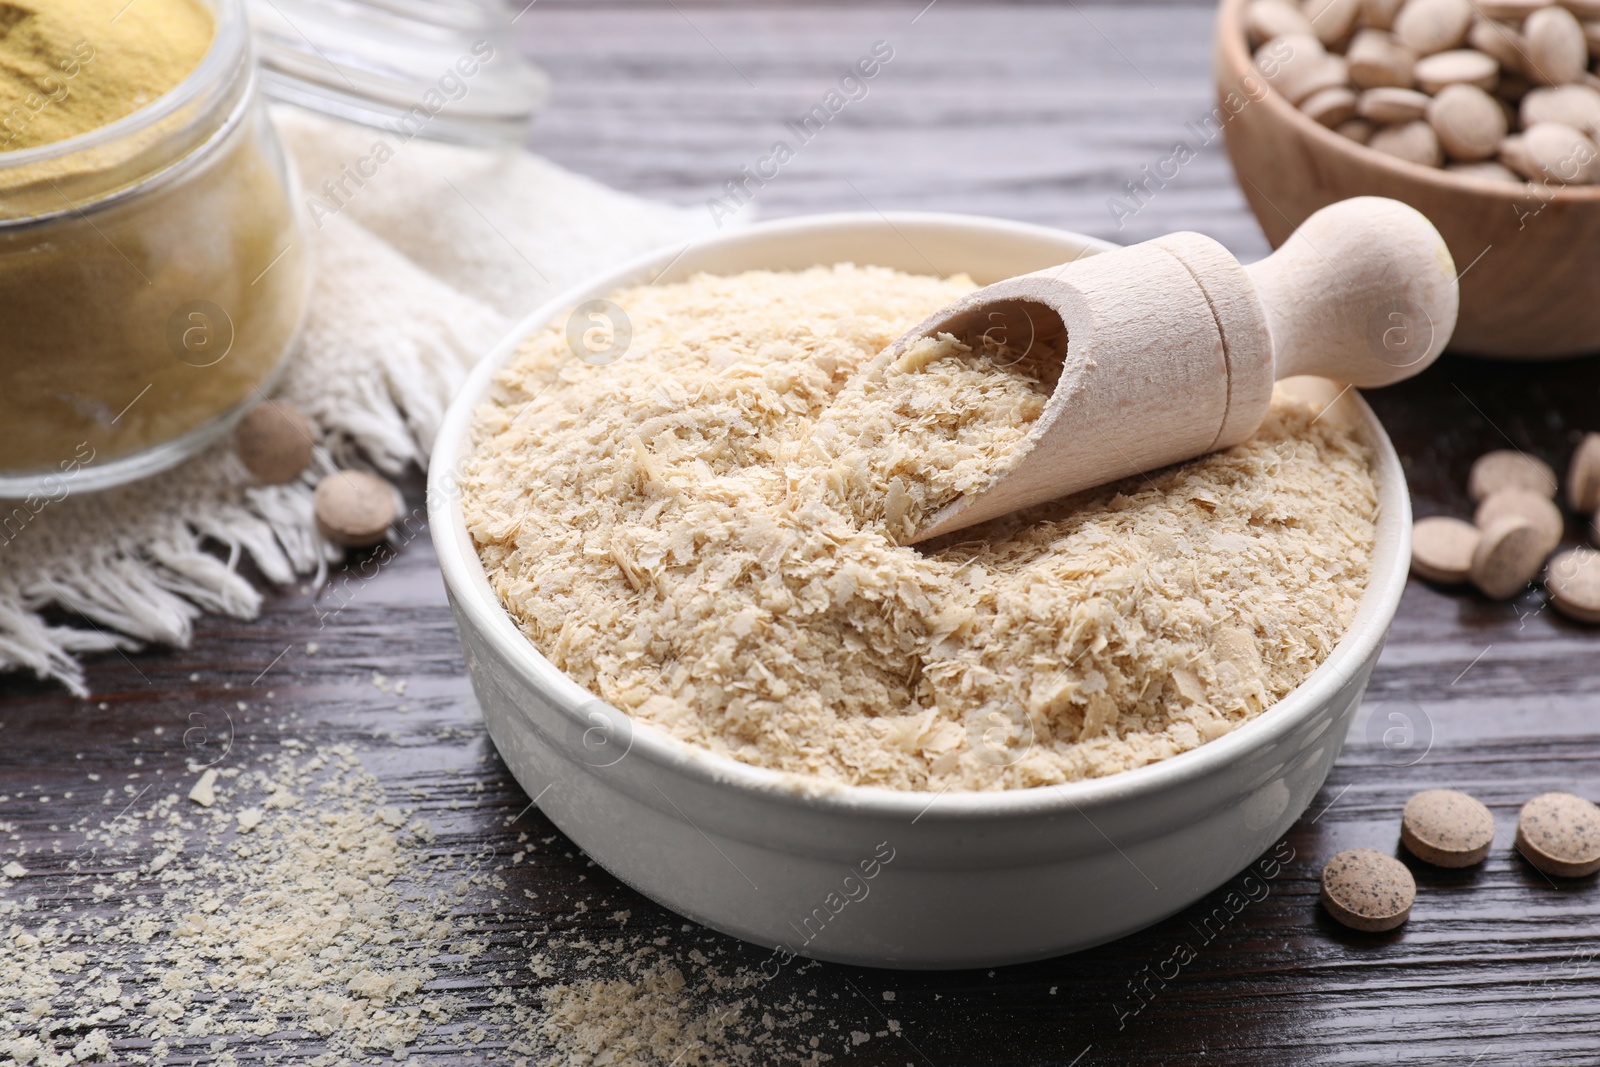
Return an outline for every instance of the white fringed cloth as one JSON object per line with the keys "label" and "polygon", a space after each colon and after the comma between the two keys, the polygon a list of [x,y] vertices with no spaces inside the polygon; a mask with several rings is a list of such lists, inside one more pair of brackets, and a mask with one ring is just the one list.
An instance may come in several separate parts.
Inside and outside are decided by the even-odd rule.
{"label": "white fringed cloth", "polygon": [[[194,620],[205,611],[252,619],[263,595],[237,568],[247,556],[273,584],[322,571],[341,554],[316,533],[311,492],[318,477],[337,466],[362,465],[393,475],[425,462],[445,406],[472,365],[492,348],[518,318],[581,279],[653,247],[690,238],[710,224],[704,215],[624,195],[523,151],[463,148],[416,139],[401,144],[350,197],[313,204],[313,291],[306,324],[278,390],[317,422],[324,440],[311,469],[289,486],[257,486],[225,443],[163,475],[111,491],[70,494],[43,506],[0,550],[0,670],[28,670],[86,696],[80,655],[147,644],[188,645]],[[309,195],[372,152],[380,132],[281,107],[273,117]],[[68,625],[50,625],[42,615],[52,604],[82,618]]]}

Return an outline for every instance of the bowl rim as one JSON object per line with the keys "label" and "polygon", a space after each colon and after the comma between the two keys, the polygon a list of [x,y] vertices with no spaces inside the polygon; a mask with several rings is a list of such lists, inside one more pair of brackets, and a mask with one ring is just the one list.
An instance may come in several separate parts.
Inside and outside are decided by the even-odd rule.
{"label": "bowl rim", "polygon": [[[1328,404],[1350,401],[1362,435],[1371,449],[1379,502],[1373,566],[1352,623],[1325,660],[1302,683],[1261,714],[1219,738],[1132,770],[1064,783],[1004,790],[898,790],[876,785],[854,785],[747,764],[681,740],[619,711],[631,725],[630,746],[615,767],[633,760],[715,790],[732,789],[768,804],[865,816],[959,822],[1079,812],[1156,795],[1225,770],[1246,755],[1266,749],[1312,721],[1380,649],[1400,601],[1409,570],[1411,509],[1402,466],[1380,421],[1356,391],[1348,388]],[[904,239],[903,230],[932,226],[972,229],[974,236],[1002,234],[1074,242],[1096,254],[1120,246],[1060,229],[972,215],[935,212],[854,212],[823,214],[766,222],[659,248],[565,290],[524,317],[471,371],[442,418],[430,458],[427,497],[430,532],[454,609],[526,683],[538,687],[580,732],[589,724],[578,711],[601,700],[553,665],[522,633],[491,588],[462,517],[454,471],[470,452],[471,419],[496,373],[528,335],[585,300],[663,276],[693,248],[702,250],[760,244],[800,233],[888,226]],[[1394,549],[1386,567],[1379,567],[1385,536]],[[571,761],[591,773],[599,772],[575,759]]]}
{"label": "bowl rim", "polygon": [[[1234,79],[1253,74],[1264,88],[1263,96],[1252,100],[1252,106],[1263,106],[1302,135],[1360,164],[1446,192],[1472,192],[1508,203],[1527,201],[1530,186],[1543,190],[1539,198],[1572,203],[1600,203],[1600,184],[1578,185],[1526,182],[1514,185],[1485,178],[1471,177],[1389,156],[1341,135],[1309,117],[1265,81],[1255,66],[1244,27],[1243,10],[1249,0],[1221,0],[1217,13],[1216,34],[1219,58],[1226,63]],[[1217,70],[1219,95],[1231,87],[1220,82],[1223,71]]]}

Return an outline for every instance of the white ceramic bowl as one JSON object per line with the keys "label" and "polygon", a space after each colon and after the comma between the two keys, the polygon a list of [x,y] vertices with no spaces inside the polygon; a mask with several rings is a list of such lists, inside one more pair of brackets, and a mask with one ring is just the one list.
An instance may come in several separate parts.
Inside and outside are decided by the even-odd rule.
{"label": "white ceramic bowl", "polygon": [[928,794],[832,785],[745,765],[684,744],[605,705],[546,660],[519,631],[489,586],[461,517],[454,475],[468,451],[471,413],[522,338],[583,302],[658,277],[669,283],[703,271],[720,274],[854,261],[925,273],[966,271],[981,285],[1112,247],[1093,239],[1034,226],[963,216],[908,213],[831,215],[764,224],[648,255],[565,294],[534,313],[476,370],[449,409],[432,457],[428,501],[432,533],[476,694],[495,742],[514,775],[552,821],[600,865],[647,896],[705,925],[785,953],[864,965],[942,969],[1014,963],[1079,950],[1128,934],[1183,908],[1231,878],[1276,842],[1311,803],[1339,750],[1400,599],[1409,563],[1410,506],[1400,464],[1376,417],[1352,391],[1341,403],[1375,452],[1381,511],[1370,582],[1350,631],[1309,679],[1259,718],[1193,751],[1135,770],[1062,786],[997,792]]}

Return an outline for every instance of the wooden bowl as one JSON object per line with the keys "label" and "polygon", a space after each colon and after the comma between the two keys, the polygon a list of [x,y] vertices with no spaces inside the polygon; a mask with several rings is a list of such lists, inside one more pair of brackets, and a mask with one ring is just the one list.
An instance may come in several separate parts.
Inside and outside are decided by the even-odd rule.
{"label": "wooden bowl", "polygon": [[1221,0],[1214,61],[1221,123],[1227,148],[1245,196],[1272,245],[1277,248],[1308,215],[1333,202],[1360,195],[1390,196],[1425,213],[1443,235],[1461,275],[1460,311],[1450,350],[1505,359],[1568,357],[1600,352],[1600,186],[1516,185],[1466,177],[1390,157],[1344,137],[1308,118],[1265,82],[1253,63],[1241,16],[1247,0]]}

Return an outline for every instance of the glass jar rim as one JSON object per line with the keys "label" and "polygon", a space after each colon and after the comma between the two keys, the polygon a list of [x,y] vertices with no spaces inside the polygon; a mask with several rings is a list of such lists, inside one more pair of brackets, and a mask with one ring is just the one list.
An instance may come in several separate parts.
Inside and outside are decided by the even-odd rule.
{"label": "glass jar rim", "polygon": [[179,83],[152,102],[108,124],[56,141],[30,148],[0,153],[0,172],[67,158],[81,152],[109,145],[160,124],[196,101],[237,72],[239,64],[249,64],[249,28],[243,10],[243,0],[200,0],[216,20],[212,40],[201,60]]}

